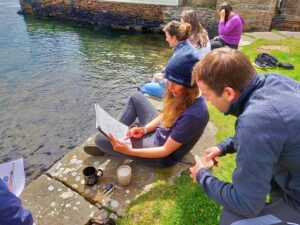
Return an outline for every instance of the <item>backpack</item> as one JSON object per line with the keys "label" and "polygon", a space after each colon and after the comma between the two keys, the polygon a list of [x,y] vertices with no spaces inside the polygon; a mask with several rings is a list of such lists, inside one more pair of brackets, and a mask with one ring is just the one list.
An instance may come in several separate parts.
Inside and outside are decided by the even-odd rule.
{"label": "backpack", "polygon": [[277,58],[274,56],[267,53],[261,53],[255,58],[254,63],[254,65],[261,69],[272,68],[278,67],[288,69],[293,69],[294,67],[294,65],[287,63],[283,63],[279,62]]}

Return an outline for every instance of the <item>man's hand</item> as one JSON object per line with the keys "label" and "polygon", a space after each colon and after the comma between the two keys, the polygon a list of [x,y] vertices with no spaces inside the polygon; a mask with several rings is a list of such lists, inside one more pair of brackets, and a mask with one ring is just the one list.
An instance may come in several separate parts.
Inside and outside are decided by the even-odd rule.
{"label": "man's hand", "polygon": [[200,169],[205,168],[205,165],[204,164],[198,156],[196,154],[195,158],[195,162],[196,164],[192,167],[190,169],[190,176],[195,183],[197,182],[196,178],[197,174]]}
{"label": "man's hand", "polygon": [[204,156],[206,161],[208,161],[212,160],[217,167],[218,162],[216,158],[220,156],[221,155],[221,151],[217,146],[213,146],[213,147],[208,148],[204,150]]}
{"label": "man's hand", "polygon": [[129,154],[131,151],[130,147],[123,142],[120,141],[115,139],[111,133],[109,135],[110,143],[112,144],[113,148],[115,151],[129,155]]}

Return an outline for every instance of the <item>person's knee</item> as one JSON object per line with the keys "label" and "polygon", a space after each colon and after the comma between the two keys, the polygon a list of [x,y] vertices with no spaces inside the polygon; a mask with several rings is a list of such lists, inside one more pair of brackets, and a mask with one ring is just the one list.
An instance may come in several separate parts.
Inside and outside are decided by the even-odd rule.
{"label": "person's knee", "polygon": [[106,146],[111,146],[111,144],[108,138],[109,137],[107,137],[103,134],[98,134],[95,138],[95,144],[100,148],[102,148]]}
{"label": "person's knee", "polygon": [[129,99],[135,101],[139,99],[144,97],[143,93],[139,91],[137,91],[133,92],[130,96]]}

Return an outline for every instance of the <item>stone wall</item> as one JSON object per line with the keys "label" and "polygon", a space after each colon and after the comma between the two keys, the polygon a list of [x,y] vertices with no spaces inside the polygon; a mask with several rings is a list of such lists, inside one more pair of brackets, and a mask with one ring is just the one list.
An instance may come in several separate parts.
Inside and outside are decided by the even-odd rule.
{"label": "stone wall", "polygon": [[[269,31],[271,26],[272,20],[272,19],[275,15],[276,11],[276,6],[277,0],[272,0],[266,1],[256,0],[230,0],[230,3],[233,9],[233,11],[241,15],[243,18],[245,22],[244,27],[244,31]],[[219,11],[219,6],[225,1],[221,0],[217,0],[217,12]],[[219,15],[217,14],[218,19]]]}
{"label": "stone wall", "polygon": [[272,24],[272,28],[279,30],[300,31],[300,1],[298,0],[284,0],[286,1],[282,1],[282,5],[278,7],[277,14],[273,19]]}
{"label": "stone wall", "polygon": [[[40,0],[36,1],[32,0],[20,0],[21,7],[23,12],[34,16],[41,16],[52,17],[77,21],[81,23],[88,23],[103,27],[109,27],[121,29],[151,31],[161,31],[163,25],[172,20],[180,20],[180,13],[185,9],[190,7],[182,7],[168,6],[154,5],[110,2],[93,0]],[[213,34],[215,33],[217,25],[214,20],[214,10],[205,10],[201,8],[196,8],[200,19],[204,26]]]}
{"label": "stone wall", "polygon": [[35,16],[41,16],[52,17],[71,20],[95,25],[105,27],[113,27],[127,29],[149,29],[151,30],[160,29],[161,24],[163,23],[162,6],[156,5],[135,4],[127,3],[101,2],[94,0],[41,0],[32,2],[29,0],[20,0],[22,10],[25,14],[29,14]]}
{"label": "stone wall", "polygon": [[215,10],[209,10],[204,8],[196,7],[198,8],[188,7],[164,7],[162,13],[163,11],[164,19],[164,23],[166,23],[172,20],[180,20],[180,15],[183,10],[194,9],[196,10],[200,23],[205,27],[209,34],[210,38],[211,38],[217,35],[217,23],[215,20]]}
{"label": "stone wall", "polygon": [[[196,9],[202,24],[205,28],[206,26],[211,38],[217,34],[217,26],[219,19],[219,7],[223,0],[184,0],[184,6],[168,6],[144,4],[138,4],[118,2],[112,2],[101,0],[20,0],[21,8],[23,13],[35,16],[41,16],[52,17],[77,21],[81,23],[86,23],[93,24],[97,26],[148,31],[161,31],[163,25],[173,19],[178,20],[183,9],[190,8]],[[300,0],[284,0],[280,14],[276,8],[279,0],[271,0],[262,2],[261,0],[229,0],[235,12],[239,13],[243,18],[245,22],[244,31],[268,31],[273,28],[281,30],[287,30],[300,31]],[[200,7],[201,5],[214,4],[216,1],[217,6],[215,10]]]}

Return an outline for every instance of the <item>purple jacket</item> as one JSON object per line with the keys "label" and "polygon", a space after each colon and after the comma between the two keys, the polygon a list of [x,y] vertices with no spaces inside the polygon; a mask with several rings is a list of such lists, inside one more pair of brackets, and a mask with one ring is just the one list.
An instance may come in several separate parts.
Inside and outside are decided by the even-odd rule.
{"label": "purple jacket", "polygon": [[243,28],[244,20],[237,14],[234,15],[234,16],[229,19],[226,23],[222,22],[219,23],[218,28],[219,35],[227,44],[234,45],[238,45],[240,41]]}
{"label": "purple jacket", "polygon": [[29,211],[23,208],[22,204],[20,199],[11,192],[8,189],[8,188],[1,178],[0,179],[0,224],[3,225],[31,225],[33,224],[33,220],[32,215]]}

